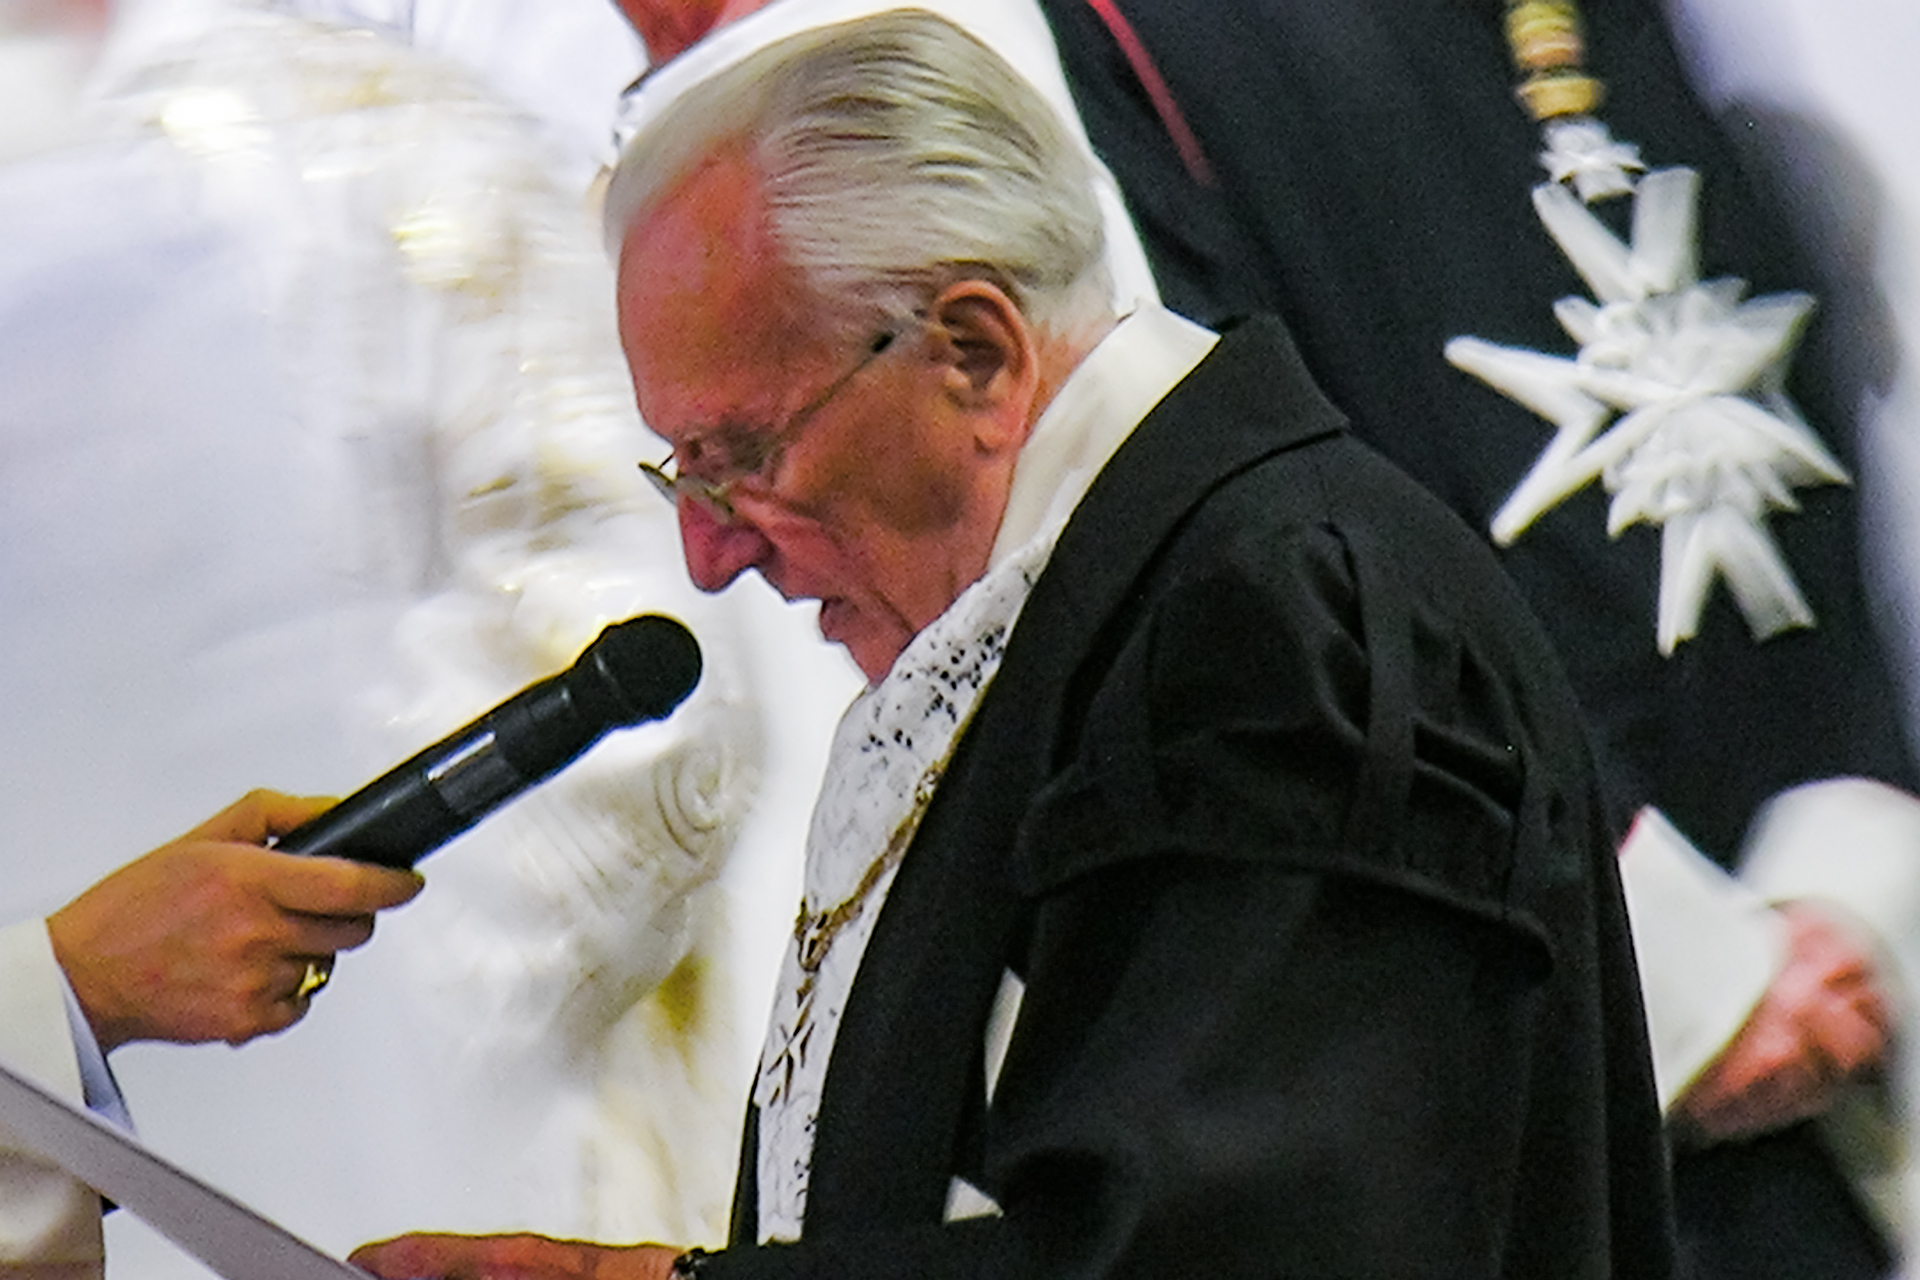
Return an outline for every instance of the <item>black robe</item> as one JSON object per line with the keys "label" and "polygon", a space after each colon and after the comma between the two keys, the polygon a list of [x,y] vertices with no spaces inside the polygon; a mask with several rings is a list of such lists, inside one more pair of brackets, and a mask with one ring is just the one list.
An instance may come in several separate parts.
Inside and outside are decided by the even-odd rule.
{"label": "black robe", "polygon": [[[1527,193],[1544,179],[1539,129],[1519,108],[1497,3],[1468,0],[1115,0],[1200,144],[1210,173],[1191,172],[1112,34],[1087,0],[1043,0],[1091,140],[1119,179],[1169,304],[1204,321],[1261,309],[1284,316],[1316,379],[1365,437],[1482,530],[1552,434],[1550,423],[1444,362],[1442,347],[1458,334],[1570,356],[1575,346],[1551,314],[1554,299],[1589,292],[1538,222]],[[1819,624],[1756,644],[1723,587],[1716,591],[1697,636],[1663,659],[1653,644],[1660,534],[1644,524],[1607,538],[1604,495],[1597,484],[1547,515],[1500,557],[1553,636],[1600,738],[1605,777],[1621,813],[1654,802],[1722,865],[1732,865],[1754,808],[1785,786],[1851,774],[1915,787],[1897,692],[1873,628],[1858,560],[1856,491],[1838,485],[1796,490],[1804,510],[1769,522]],[[1811,289],[1823,297],[1788,382],[1790,392],[1838,457],[1852,466],[1851,411],[1876,370],[1880,339],[1834,313],[1845,292],[1822,287],[1768,192],[1743,169],[1731,140],[1691,92],[1658,9],[1644,0],[1583,0],[1590,70],[1607,85],[1601,117],[1653,167],[1686,164],[1704,173],[1702,277],[1742,276],[1755,294]],[[1889,1256],[1806,1127],[1682,1160],[1678,1171],[1683,1244],[1698,1275],[1824,1279],[1880,1274]]]}
{"label": "black robe", "polygon": [[[1237,330],[1148,417],[1102,472],[1061,537],[884,903],[835,1042],[818,1119],[803,1243],[717,1254],[708,1273],[726,1276],[1660,1277],[1671,1264],[1663,1149],[1614,858],[1585,733],[1551,648],[1476,535],[1351,435],[1306,378],[1277,325],[1263,320]],[[982,1043],[991,1004],[1008,969],[1028,985],[992,1105],[983,1104]],[[953,1174],[992,1194],[1005,1216],[941,1225]],[[734,1228],[745,1246],[756,1226],[751,1123]]]}

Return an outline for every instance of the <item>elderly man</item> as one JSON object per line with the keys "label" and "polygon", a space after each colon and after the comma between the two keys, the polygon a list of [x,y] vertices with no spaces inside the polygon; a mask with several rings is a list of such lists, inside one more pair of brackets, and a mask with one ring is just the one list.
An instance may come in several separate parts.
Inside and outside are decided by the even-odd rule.
{"label": "elderly man", "polygon": [[419,1235],[363,1249],[354,1260],[383,1276],[1224,1275],[1658,1276],[1670,1269],[1663,1154],[1619,887],[1579,717],[1546,643],[1473,533],[1348,435],[1271,321],[1217,336],[1154,308],[1113,316],[1097,209],[1082,154],[1006,64],[941,19],[904,11],[800,36],[748,58],[683,97],[627,152],[610,191],[624,337],[643,414],[675,447],[657,480],[676,500],[691,575],[715,591],[752,568],[787,597],[818,599],[821,632],[846,647],[872,682],[843,720],[809,839],[806,888],[753,1097],[731,1249],[714,1253]]}

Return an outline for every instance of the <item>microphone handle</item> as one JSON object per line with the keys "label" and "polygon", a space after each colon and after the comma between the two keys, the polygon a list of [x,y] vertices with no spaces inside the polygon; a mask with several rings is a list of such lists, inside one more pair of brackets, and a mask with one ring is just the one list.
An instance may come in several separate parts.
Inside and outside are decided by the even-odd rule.
{"label": "microphone handle", "polygon": [[442,844],[470,828],[492,810],[572,762],[611,728],[602,718],[582,713],[564,672],[532,685],[486,714],[399,765],[319,815],[280,837],[273,847],[286,852],[344,857],[407,870]]}

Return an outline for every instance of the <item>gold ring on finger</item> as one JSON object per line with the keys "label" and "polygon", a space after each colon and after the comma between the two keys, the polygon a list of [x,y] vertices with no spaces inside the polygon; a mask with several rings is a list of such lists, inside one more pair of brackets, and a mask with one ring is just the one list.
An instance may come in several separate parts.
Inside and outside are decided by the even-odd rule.
{"label": "gold ring on finger", "polygon": [[303,975],[293,997],[296,1002],[304,1002],[326,987],[331,978],[332,966],[331,961],[308,961]]}

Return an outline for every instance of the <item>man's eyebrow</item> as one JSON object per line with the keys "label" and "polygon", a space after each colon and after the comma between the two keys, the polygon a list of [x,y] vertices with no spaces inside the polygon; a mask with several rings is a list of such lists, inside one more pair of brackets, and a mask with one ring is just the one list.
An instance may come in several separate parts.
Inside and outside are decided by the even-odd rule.
{"label": "man's eyebrow", "polygon": [[755,423],[740,419],[725,419],[713,425],[697,429],[677,443],[670,440],[675,455],[696,454],[705,449],[716,448],[730,456],[741,451],[743,447],[750,452],[758,438],[774,434],[775,428],[766,423]]}
{"label": "man's eyebrow", "polygon": [[770,429],[769,424],[737,418],[727,418],[689,433],[686,438],[687,443],[694,444],[711,440],[749,438]]}

